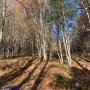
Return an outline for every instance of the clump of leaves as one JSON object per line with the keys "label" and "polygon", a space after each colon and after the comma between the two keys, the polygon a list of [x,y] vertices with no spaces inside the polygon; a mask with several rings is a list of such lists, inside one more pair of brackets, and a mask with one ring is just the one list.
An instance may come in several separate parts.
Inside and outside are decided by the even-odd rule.
{"label": "clump of leaves", "polygon": [[50,67],[57,67],[57,65],[55,64],[51,64]]}
{"label": "clump of leaves", "polygon": [[54,79],[52,83],[53,84],[49,84],[53,86],[51,87],[57,88],[59,88],[62,89],[60,88],[65,89],[63,88],[67,89],[70,88],[71,84],[73,80],[69,78],[63,76],[59,73],[55,73],[57,74],[54,74]]}

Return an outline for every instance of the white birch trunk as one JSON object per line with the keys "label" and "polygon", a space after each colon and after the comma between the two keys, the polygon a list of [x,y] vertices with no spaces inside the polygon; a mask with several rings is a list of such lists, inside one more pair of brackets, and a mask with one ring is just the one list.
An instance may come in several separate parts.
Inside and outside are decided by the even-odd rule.
{"label": "white birch trunk", "polygon": [[82,4],[84,9],[85,9],[87,17],[88,17],[89,22],[90,24],[90,16],[87,6],[86,8],[83,2],[83,0],[81,0],[81,4]]}
{"label": "white birch trunk", "polygon": [[47,59],[47,55],[46,46],[46,42],[47,41],[43,40],[43,45],[44,43],[43,48],[43,55],[45,62]]}
{"label": "white birch trunk", "polygon": [[66,56],[67,58],[68,64],[71,68],[72,62],[70,50],[70,45],[69,36],[66,37],[64,34],[63,39],[63,41],[65,49]]}
{"label": "white birch trunk", "polygon": [[68,33],[66,32],[67,28],[66,30],[66,24],[64,12],[64,9],[62,8],[63,19],[63,23],[62,26],[63,24],[63,29],[62,34],[63,42],[65,49],[66,56],[67,58],[68,64],[71,68],[72,63],[70,62],[72,61],[71,58],[70,45],[70,41]]}
{"label": "white birch trunk", "polygon": [[40,19],[41,31],[42,41],[41,45],[43,54],[43,57],[46,62],[47,59],[47,54],[46,47],[47,43],[46,45],[45,34],[45,30],[43,20],[42,13],[40,11]]}
{"label": "white birch trunk", "polygon": [[42,48],[39,42],[38,45],[38,52],[39,58],[42,58]]}
{"label": "white birch trunk", "polygon": [[3,37],[3,34],[5,21],[6,8],[6,0],[3,0],[3,5],[2,18],[2,24],[0,34],[0,43]]}
{"label": "white birch trunk", "polygon": [[59,39],[59,44],[60,56],[60,62],[63,63],[63,57],[62,52],[61,41]]}

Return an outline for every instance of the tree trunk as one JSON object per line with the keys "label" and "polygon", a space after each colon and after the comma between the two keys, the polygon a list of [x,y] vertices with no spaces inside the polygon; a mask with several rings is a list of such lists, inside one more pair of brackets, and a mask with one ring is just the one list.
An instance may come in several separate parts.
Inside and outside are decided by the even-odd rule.
{"label": "tree trunk", "polygon": [[63,35],[63,41],[65,49],[66,56],[67,58],[68,64],[71,68],[71,63],[72,59],[71,58],[70,47],[70,43],[69,36],[66,37],[66,35]]}
{"label": "tree trunk", "polygon": [[61,41],[59,39],[59,44],[60,56],[60,62],[63,63],[63,57],[62,52]]}

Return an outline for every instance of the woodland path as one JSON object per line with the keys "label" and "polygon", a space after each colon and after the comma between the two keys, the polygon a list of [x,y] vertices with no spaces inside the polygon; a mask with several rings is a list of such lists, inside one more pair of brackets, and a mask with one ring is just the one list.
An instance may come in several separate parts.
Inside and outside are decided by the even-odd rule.
{"label": "woodland path", "polygon": [[34,58],[27,56],[29,57],[20,57],[12,59],[2,60],[0,60],[0,87],[7,85],[8,86],[13,86],[15,88],[19,88],[21,90],[60,90],[61,87],[61,90],[65,90],[69,87],[70,87],[71,83],[75,81],[79,82],[81,87],[84,89],[82,90],[90,90],[90,62],[88,62],[79,57],[74,57],[73,66],[71,69],[67,66],[65,65],[61,65],[59,61],[60,60],[51,60],[47,62],[46,61],[42,61],[38,58]]}

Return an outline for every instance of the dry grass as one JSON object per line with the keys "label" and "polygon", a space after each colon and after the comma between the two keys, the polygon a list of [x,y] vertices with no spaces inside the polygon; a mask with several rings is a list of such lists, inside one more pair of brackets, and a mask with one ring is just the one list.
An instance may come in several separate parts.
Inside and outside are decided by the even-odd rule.
{"label": "dry grass", "polygon": [[[16,86],[16,87],[21,89],[22,90],[67,90],[69,87],[69,90],[72,86],[73,82],[79,82],[79,83],[83,90],[88,90],[90,89],[90,85],[89,87],[90,81],[90,70],[89,65],[90,63],[80,59],[79,62],[82,66],[82,68],[77,62],[73,62],[73,67],[71,68],[67,68],[69,67],[63,64],[62,66],[58,60],[56,61],[53,60],[53,61],[46,62],[44,61],[41,62],[38,58],[33,59],[30,57],[20,57],[18,58],[11,59],[5,60],[0,60],[0,83],[1,87],[7,85],[12,86]],[[83,67],[85,67],[85,64],[87,64],[86,72]],[[4,69],[2,68],[7,67]],[[77,59],[76,61],[78,61]],[[88,87],[89,89],[87,89]]]}

